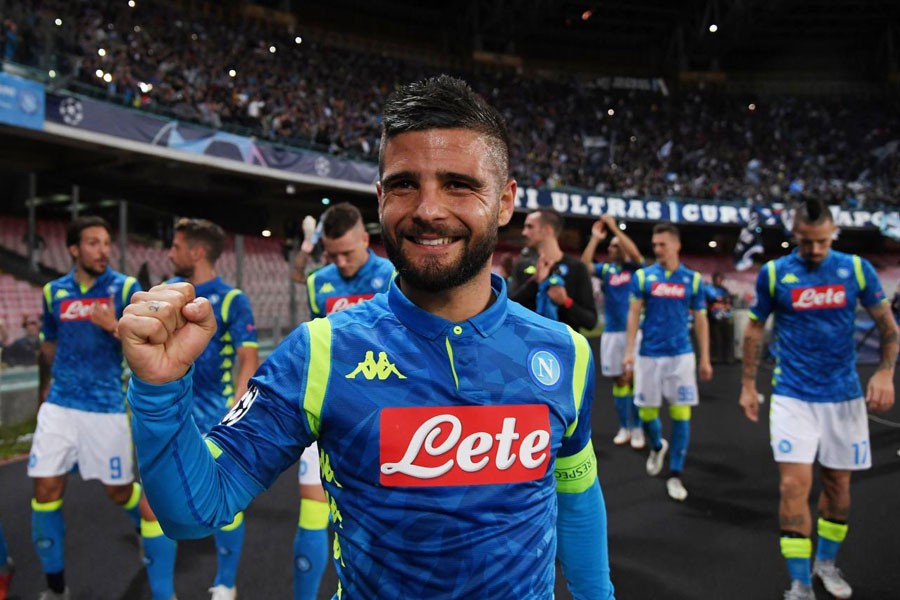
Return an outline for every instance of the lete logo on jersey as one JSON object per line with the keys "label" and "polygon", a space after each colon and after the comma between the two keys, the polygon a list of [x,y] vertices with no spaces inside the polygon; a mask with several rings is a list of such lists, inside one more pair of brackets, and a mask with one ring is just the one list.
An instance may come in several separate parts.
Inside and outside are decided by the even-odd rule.
{"label": "lete logo on jersey", "polygon": [[792,307],[796,310],[811,310],[841,308],[847,305],[846,291],[844,285],[827,285],[812,287],[791,289]]}
{"label": "lete logo on jersey", "polygon": [[106,297],[100,298],[88,298],[65,300],[60,303],[60,321],[73,321],[90,320],[93,309],[93,305],[98,304],[110,306],[110,299]]}
{"label": "lete logo on jersey", "polygon": [[621,272],[610,275],[609,280],[609,286],[616,287],[628,284],[632,280],[631,273],[627,271]]}
{"label": "lete logo on jersey", "polygon": [[550,440],[549,406],[531,404],[527,405],[384,408],[380,414],[380,484],[389,487],[416,486],[420,487],[477,485],[533,481],[545,476],[550,462]]}
{"label": "lete logo on jersey", "polygon": [[367,294],[360,294],[345,296],[334,296],[326,299],[326,314],[330,314],[342,311],[361,303],[374,297],[374,294],[369,293]]}
{"label": "lete logo on jersey", "polygon": [[669,298],[684,299],[686,294],[686,289],[683,284],[660,282],[654,282],[651,287],[651,295],[655,297]]}

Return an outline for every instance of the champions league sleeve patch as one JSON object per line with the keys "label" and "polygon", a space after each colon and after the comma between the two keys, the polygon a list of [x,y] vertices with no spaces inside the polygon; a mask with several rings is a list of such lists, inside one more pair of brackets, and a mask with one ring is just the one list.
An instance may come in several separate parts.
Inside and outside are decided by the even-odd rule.
{"label": "champions league sleeve patch", "polygon": [[255,401],[258,395],[258,390],[255,386],[251,386],[247,391],[223,418],[220,424],[227,426],[233,425],[242,419],[248,413],[250,408]]}

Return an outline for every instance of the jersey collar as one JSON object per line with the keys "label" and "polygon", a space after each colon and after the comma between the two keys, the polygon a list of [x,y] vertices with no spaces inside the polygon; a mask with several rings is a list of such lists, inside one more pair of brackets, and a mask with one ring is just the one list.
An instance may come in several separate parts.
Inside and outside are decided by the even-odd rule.
{"label": "jersey collar", "polygon": [[492,273],[491,278],[491,287],[496,300],[482,312],[463,322],[455,323],[423,310],[411,302],[401,291],[399,283],[395,280],[387,293],[389,305],[392,311],[405,327],[424,337],[433,340],[453,330],[454,338],[463,338],[469,335],[477,334],[487,338],[501,327],[506,318],[508,303],[506,283],[502,277]]}

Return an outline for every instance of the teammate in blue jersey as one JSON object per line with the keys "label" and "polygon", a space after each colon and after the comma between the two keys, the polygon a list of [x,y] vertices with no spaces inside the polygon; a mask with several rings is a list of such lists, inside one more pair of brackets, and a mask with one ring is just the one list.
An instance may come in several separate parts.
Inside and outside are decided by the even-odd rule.
{"label": "teammate in blue jersey", "polygon": [[[672,223],[660,223],[653,228],[652,244],[657,263],[637,271],[633,280],[627,327],[627,337],[623,370],[635,372],[635,403],[651,448],[646,464],[647,475],[656,476],[662,471],[665,456],[670,450],[670,443],[662,438],[659,412],[663,399],[667,400],[672,421],[669,473],[666,483],[668,495],[676,501],[684,501],[688,494],[681,477],[689,443],[691,410],[698,404],[697,369],[701,380],[706,381],[712,378],[705,299],[700,274],[685,267],[680,263],[680,233]],[[693,319],[699,362],[691,344],[690,333],[691,315]],[[636,340],[642,311],[643,317],[639,355],[635,361]]]}
{"label": "teammate in blue jersey", "polygon": [[48,588],[40,597],[45,600],[65,599],[70,596],[65,581],[63,498],[67,475],[76,464],[83,480],[100,479],[110,499],[124,507],[141,533],[149,581],[154,600],[169,600],[173,595],[174,541],[166,538],[134,478],[131,437],[124,401],[123,382],[123,356],[117,332],[118,319],[133,293],[141,291],[136,279],[114,271],[109,266],[110,226],[100,217],[82,217],[72,221],[68,227],[66,243],[74,265],[71,273],[44,285],[42,340],[39,354],[40,392],[38,417],[27,473],[34,481],[34,497],[32,501],[32,539],[47,579]]}
{"label": "teammate in blue jersey", "polygon": [[[613,378],[613,396],[619,420],[619,428],[613,440],[615,445],[631,444],[634,449],[644,449],[645,438],[633,397],[633,372],[624,372],[623,364],[626,341],[626,332],[631,290],[631,283],[634,272],[642,266],[643,259],[638,248],[631,238],[620,228],[612,215],[606,214],[592,226],[590,239],[580,259],[600,281],[604,299],[604,326],[601,338],[601,372],[604,376]],[[594,258],[599,244],[611,235],[611,239],[608,245],[610,262],[594,263]]]}
{"label": "teammate in blue jersey", "polygon": [[[215,265],[224,248],[225,234],[221,227],[207,220],[182,218],[175,224],[173,242],[168,255],[177,277],[169,282],[187,281],[193,285],[197,295],[205,298],[210,302],[216,322],[216,334],[194,364],[192,416],[201,432],[207,432],[220,421],[234,403],[235,397],[241,397],[246,392],[248,381],[259,365],[258,346],[253,315],[249,300],[243,292],[227,284],[216,274]],[[244,538],[244,513],[239,511],[232,521],[214,532],[218,565],[216,576],[210,591],[212,600],[233,600],[236,596],[235,581]]]}
{"label": "teammate in blue jersey", "polygon": [[[748,419],[758,421],[759,402],[755,378],[767,318],[774,313],[773,350],[776,360],[770,415],[770,442],[779,470],[781,548],[792,582],[784,597],[790,600],[813,600],[812,575],[820,578],[826,590],[836,598],[851,598],[852,591],[834,561],[848,530],[851,472],[871,468],[867,410],[886,411],[894,404],[893,372],[898,352],[898,328],[872,265],[864,259],[830,249],[836,229],[831,213],[823,202],[811,199],[795,210],[793,229],[798,248],[789,255],[764,264],[757,279],[756,296],[743,339],[743,375],[740,403]],[[871,315],[881,336],[881,360],[864,393],[856,370],[854,339],[856,306],[859,302]],[[812,517],[808,502],[813,480],[813,462],[818,458],[822,483],[818,506],[816,559],[812,568]]]}
{"label": "teammate in blue jersey", "polygon": [[182,537],[199,536],[229,519],[295,461],[305,446],[318,439],[322,474],[335,535],[334,560],[342,599],[453,598],[552,599],[556,557],[560,558],[574,598],[595,600],[614,597],[608,566],[605,511],[590,436],[593,362],[587,340],[564,325],[541,317],[508,300],[504,281],[489,271],[499,227],[511,220],[517,185],[508,175],[508,139],[502,117],[460,80],[442,76],[397,89],[385,107],[377,194],[385,246],[400,275],[388,292],[347,310],[301,326],[261,365],[246,394],[204,442],[189,414],[191,387],[190,366],[215,329],[210,305],[183,282],[137,295],[120,326],[126,356],[135,374],[130,390],[138,457],[150,496],[168,531]]}
{"label": "teammate in blue jersey", "polygon": [[[354,205],[345,202],[334,205],[324,212],[321,218],[321,242],[330,264],[310,274],[307,280],[310,313],[313,318],[323,317],[346,309],[387,290],[392,280],[394,268],[391,262],[374,254],[369,247],[369,236],[365,229],[362,215]],[[302,454],[299,465],[300,505],[298,524],[293,546],[294,600],[315,600],[328,558],[328,538],[327,533],[329,509],[321,481],[318,446],[314,442]]]}

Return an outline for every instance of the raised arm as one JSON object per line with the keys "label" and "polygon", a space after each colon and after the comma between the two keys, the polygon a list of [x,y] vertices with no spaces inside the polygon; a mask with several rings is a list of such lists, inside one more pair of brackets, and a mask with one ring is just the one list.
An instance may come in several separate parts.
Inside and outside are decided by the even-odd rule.
{"label": "raised arm", "polygon": [[597,220],[592,226],[590,238],[581,256],[581,261],[587,268],[589,272],[593,272],[594,258],[599,243],[607,237],[606,227],[602,220]]}
{"label": "raised arm", "polygon": [[603,216],[603,220],[606,224],[606,228],[616,237],[619,242],[621,250],[626,260],[640,264],[644,260],[635,242],[619,227],[613,216],[607,214]]}

